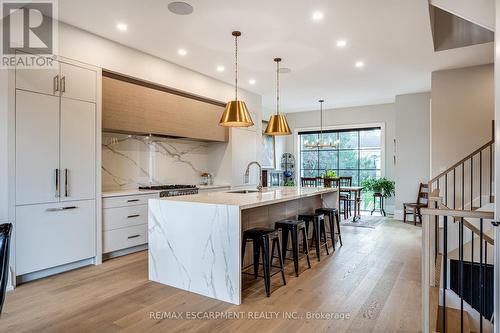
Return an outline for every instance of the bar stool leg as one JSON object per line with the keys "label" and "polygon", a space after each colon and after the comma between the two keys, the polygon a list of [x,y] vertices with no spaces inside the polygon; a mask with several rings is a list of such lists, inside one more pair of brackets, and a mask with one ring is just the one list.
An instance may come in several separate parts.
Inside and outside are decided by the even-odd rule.
{"label": "bar stool leg", "polygon": [[259,240],[255,239],[253,241],[253,258],[254,262],[253,266],[254,270],[254,276],[255,280],[258,276],[258,274],[260,255],[260,249],[261,243]]}
{"label": "bar stool leg", "polygon": [[340,224],[340,217],[338,211],[336,215],[335,213],[336,218],[336,222],[338,234],[340,245],[340,246],[344,245],[342,243],[341,233]]}
{"label": "bar stool leg", "polygon": [[262,248],[263,270],[265,288],[267,297],[270,297],[270,267],[269,258],[270,260],[269,251],[269,238],[265,236],[264,235],[261,242]]}
{"label": "bar stool leg", "polygon": [[333,249],[334,252],[335,250],[335,239],[334,234],[335,236],[334,227],[334,215],[335,215],[333,211],[330,211],[328,215],[329,225],[331,241]]}
{"label": "bar stool leg", "polygon": [[309,255],[309,247],[308,242],[307,233],[305,228],[302,229],[303,237],[303,246],[304,252],[306,255],[307,262],[308,264],[308,268],[311,268],[310,260]]}
{"label": "bar stool leg", "polygon": [[317,256],[317,260],[320,261],[320,233],[319,222],[317,218],[314,218],[313,223],[313,236],[312,241],[314,241],[315,245],[316,252]]}
{"label": "bar stool leg", "polygon": [[[297,277],[299,276],[298,259],[298,241],[297,228],[298,227],[294,226],[291,231],[292,246],[293,258],[295,273]],[[283,259],[285,258],[284,256]]]}
{"label": "bar stool leg", "polygon": [[[284,259],[281,255],[279,250],[280,246],[280,242],[279,238],[273,240],[273,249],[274,247],[274,243],[277,242],[278,254],[280,265],[281,273],[284,285],[286,285],[286,282],[284,270]],[[274,251],[271,255],[272,256],[274,255]]]}
{"label": "bar stool leg", "polygon": [[[287,254],[288,246],[288,228],[281,228],[282,232],[282,247],[281,252],[282,250],[282,257],[284,261],[285,259]],[[292,236],[292,244],[293,242],[293,234]]]}
{"label": "bar stool leg", "polygon": [[[324,218],[322,219],[318,219],[320,232],[320,238],[321,240],[321,235],[324,237],[324,242],[327,256],[328,255],[329,255],[328,245],[327,240],[325,223]],[[320,243],[323,242],[323,241],[320,241]]]}

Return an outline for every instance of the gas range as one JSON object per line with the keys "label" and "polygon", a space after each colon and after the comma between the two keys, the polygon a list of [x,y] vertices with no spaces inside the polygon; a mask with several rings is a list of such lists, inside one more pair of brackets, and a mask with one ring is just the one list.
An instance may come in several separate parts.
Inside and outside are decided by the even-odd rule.
{"label": "gas range", "polygon": [[141,190],[159,190],[159,197],[168,197],[185,195],[196,194],[198,193],[198,187],[195,185],[180,185],[176,184],[174,185],[163,185],[141,186],[138,188]]}

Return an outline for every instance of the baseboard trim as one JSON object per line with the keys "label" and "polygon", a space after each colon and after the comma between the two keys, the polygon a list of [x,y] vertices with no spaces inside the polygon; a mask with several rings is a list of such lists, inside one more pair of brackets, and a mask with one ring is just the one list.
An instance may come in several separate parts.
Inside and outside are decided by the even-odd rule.
{"label": "baseboard trim", "polygon": [[107,253],[102,256],[103,261],[130,254],[141,251],[148,250],[148,244],[143,244],[141,245],[140,245],[124,249],[111,252]]}
{"label": "baseboard trim", "polygon": [[17,276],[16,279],[16,285],[20,285],[20,284],[36,280],[55,275],[66,272],[86,266],[93,265],[95,257],[90,258],[71,263],[39,271]]}

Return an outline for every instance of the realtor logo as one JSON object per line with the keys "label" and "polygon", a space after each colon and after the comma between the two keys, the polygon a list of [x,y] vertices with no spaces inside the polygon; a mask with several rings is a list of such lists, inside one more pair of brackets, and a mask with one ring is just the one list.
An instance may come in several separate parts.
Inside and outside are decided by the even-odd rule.
{"label": "realtor logo", "polygon": [[55,31],[57,27],[55,15],[55,3],[52,1],[36,1],[31,2],[21,1],[2,1],[2,58],[1,67],[5,68],[14,67],[51,67],[52,63],[54,51]]}

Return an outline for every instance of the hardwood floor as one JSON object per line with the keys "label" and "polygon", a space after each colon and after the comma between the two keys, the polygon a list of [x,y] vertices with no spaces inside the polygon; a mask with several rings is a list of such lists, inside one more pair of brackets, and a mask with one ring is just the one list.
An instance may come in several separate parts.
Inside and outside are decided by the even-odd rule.
{"label": "hardwood floor", "polygon": [[[143,252],[107,261],[103,265],[88,267],[26,284],[7,294],[4,310],[0,319],[0,332],[236,332],[416,332],[420,331],[421,309],[420,259],[421,229],[398,221],[389,220],[375,229],[344,226],[342,230],[344,245],[328,256],[323,252],[321,263],[317,263],[314,254],[311,258],[312,269],[306,270],[305,260],[301,260],[300,267],[303,271],[297,279],[293,273],[293,262],[287,261],[287,285],[283,287],[279,273],[273,277],[273,292],[269,299],[264,296],[263,280],[244,276],[243,305],[236,306],[211,299],[152,282],[147,280],[147,253]],[[232,316],[239,319],[188,319],[188,316],[206,316],[211,315]],[[307,317],[310,312],[314,318]],[[336,315],[335,319],[327,318]]]}

